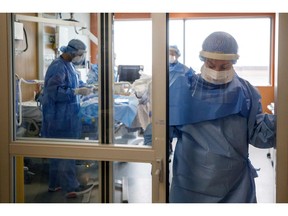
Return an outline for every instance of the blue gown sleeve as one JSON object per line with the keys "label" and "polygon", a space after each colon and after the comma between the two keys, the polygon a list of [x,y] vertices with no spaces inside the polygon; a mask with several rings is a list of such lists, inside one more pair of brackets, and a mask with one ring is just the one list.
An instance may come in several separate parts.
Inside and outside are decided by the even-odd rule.
{"label": "blue gown sleeve", "polygon": [[257,89],[247,82],[245,82],[248,91],[251,96],[251,109],[248,121],[249,139],[249,143],[254,146],[258,148],[269,148],[276,147],[276,115],[264,113],[263,112],[262,110],[261,97]]}
{"label": "blue gown sleeve", "polygon": [[276,147],[276,116],[272,114],[266,114],[262,113],[264,114],[258,114],[256,118],[256,122],[254,128],[254,132],[251,138],[250,139],[250,143],[254,146],[260,148],[267,148]]}

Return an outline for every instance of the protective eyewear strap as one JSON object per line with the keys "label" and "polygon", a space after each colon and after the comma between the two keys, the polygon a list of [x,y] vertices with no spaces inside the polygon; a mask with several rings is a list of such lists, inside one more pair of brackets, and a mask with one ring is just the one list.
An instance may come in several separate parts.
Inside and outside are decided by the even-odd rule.
{"label": "protective eyewear strap", "polygon": [[236,60],[240,57],[239,56],[238,54],[227,54],[219,53],[215,53],[204,51],[200,51],[200,56],[211,59],[222,60]]}

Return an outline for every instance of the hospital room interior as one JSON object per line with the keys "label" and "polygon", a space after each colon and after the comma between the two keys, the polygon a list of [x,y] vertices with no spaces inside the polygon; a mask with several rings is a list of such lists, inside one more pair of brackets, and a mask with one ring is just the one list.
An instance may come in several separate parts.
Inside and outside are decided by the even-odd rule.
{"label": "hospital room interior", "polygon": [[[0,170],[1,195],[0,202],[13,203],[168,203],[172,177],[173,156],[177,140],[169,138],[169,116],[168,112],[169,92],[168,50],[170,45],[178,46],[180,54],[178,61],[199,73],[203,64],[198,57],[204,37],[215,31],[225,31],[231,33],[238,41],[240,58],[234,68],[238,76],[247,80],[260,91],[263,113],[275,114],[277,118],[277,145],[272,148],[259,148],[249,145],[249,159],[259,175],[255,178],[257,203],[288,203],[288,190],[287,109],[288,88],[287,61],[288,47],[287,36],[288,14],[283,13],[92,13],[2,13],[0,17],[0,25],[4,26],[0,41],[5,42],[4,53],[8,53],[1,61],[3,75],[1,83],[1,97],[9,102],[0,108],[1,121]],[[89,94],[80,96],[80,110],[78,115],[81,120],[80,138],[50,138],[42,137],[41,131],[43,115],[42,104],[46,71],[53,61],[61,55],[61,47],[65,46],[73,39],[79,39],[86,45],[85,60],[79,65],[75,65],[79,81],[90,90]],[[80,184],[91,185],[89,191],[70,199],[60,188],[49,189],[49,169],[51,159],[75,160],[77,178]]]}

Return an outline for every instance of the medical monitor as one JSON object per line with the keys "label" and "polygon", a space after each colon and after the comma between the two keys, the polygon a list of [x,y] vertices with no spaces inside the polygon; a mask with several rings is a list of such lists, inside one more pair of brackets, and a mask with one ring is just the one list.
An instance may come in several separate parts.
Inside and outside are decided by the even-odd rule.
{"label": "medical monitor", "polygon": [[119,65],[118,68],[118,80],[119,82],[123,81],[127,81],[128,82],[133,83],[135,80],[140,78],[140,70],[143,70],[143,66],[141,65]]}

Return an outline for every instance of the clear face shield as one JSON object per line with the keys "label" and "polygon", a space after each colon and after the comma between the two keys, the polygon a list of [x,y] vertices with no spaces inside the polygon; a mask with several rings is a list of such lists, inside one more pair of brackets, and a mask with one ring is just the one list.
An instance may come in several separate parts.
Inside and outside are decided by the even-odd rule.
{"label": "clear face shield", "polygon": [[177,60],[176,56],[170,54],[169,57],[169,63],[172,64],[176,62]]}
{"label": "clear face shield", "polygon": [[205,100],[218,103],[227,102],[232,99],[230,97],[226,97],[230,90],[228,88],[229,85],[233,80],[236,74],[233,67],[233,62],[238,59],[239,56],[236,54],[230,54],[216,53],[201,51],[200,55],[205,61],[201,69],[200,74],[196,75],[196,74],[192,75],[191,80],[191,84],[190,88],[191,88],[193,97],[197,97],[201,100]]}
{"label": "clear face shield", "polygon": [[230,54],[214,53],[203,51],[201,51],[200,54],[201,57],[205,58],[205,62],[202,67],[201,70],[201,76],[204,80],[208,82],[216,85],[220,85],[225,84],[231,82],[234,76],[235,72],[233,66],[233,61],[237,60],[239,56],[236,54]]}
{"label": "clear face shield", "polygon": [[179,53],[178,53],[173,49],[170,48],[169,53],[169,63],[171,64],[176,63],[179,56],[180,56]]}
{"label": "clear face shield", "polygon": [[86,55],[86,51],[78,51],[77,53],[73,54],[74,58],[73,56],[72,61],[73,64],[78,66],[79,65],[83,64],[84,60],[85,62]]}
{"label": "clear face shield", "polygon": [[[204,80],[208,82],[216,85],[220,85],[225,84],[231,82],[234,76],[235,72],[231,62],[229,61],[222,61],[218,60],[212,61],[214,62],[208,60],[208,62],[205,62],[201,68],[201,76]],[[216,68],[218,69],[213,69]]]}

